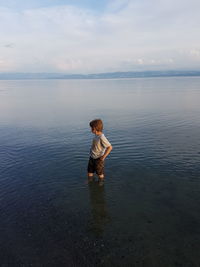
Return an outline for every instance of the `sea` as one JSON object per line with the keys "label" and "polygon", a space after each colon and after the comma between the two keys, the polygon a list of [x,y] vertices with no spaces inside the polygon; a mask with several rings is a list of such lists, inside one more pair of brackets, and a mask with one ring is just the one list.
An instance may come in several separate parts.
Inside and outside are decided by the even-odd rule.
{"label": "sea", "polygon": [[[73,80],[0,80],[0,267],[75,267],[105,266],[162,267],[200,267],[200,89],[200,77],[160,77],[152,78]],[[89,122],[96,118],[102,118],[104,125],[104,133],[114,148],[105,161],[105,181],[100,183],[96,175],[92,181],[87,180],[87,167],[93,135],[90,130]]]}

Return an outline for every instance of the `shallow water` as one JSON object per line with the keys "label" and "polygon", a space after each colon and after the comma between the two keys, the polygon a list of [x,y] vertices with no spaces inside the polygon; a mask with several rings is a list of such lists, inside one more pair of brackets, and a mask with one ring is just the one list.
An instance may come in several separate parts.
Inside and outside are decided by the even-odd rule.
{"label": "shallow water", "polygon": [[[105,80],[52,80],[0,81],[0,199],[1,207],[0,230],[0,257],[2,266],[145,266],[149,267],[200,266],[200,215],[199,211],[200,199],[200,78],[160,78]],[[89,121],[98,117],[103,119],[105,128],[104,132],[113,146],[113,150],[106,161],[106,177],[104,185],[100,185],[97,179],[88,184],[86,174],[88,156],[92,135],[88,126]]]}

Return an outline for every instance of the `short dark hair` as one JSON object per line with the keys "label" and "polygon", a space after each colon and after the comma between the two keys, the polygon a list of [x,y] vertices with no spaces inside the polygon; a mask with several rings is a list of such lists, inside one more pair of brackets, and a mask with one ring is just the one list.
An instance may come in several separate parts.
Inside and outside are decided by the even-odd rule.
{"label": "short dark hair", "polygon": [[92,129],[94,129],[94,128],[98,131],[102,131],[103,129],[103,123],[101,119],[94,119],[96,120],[92,120],[89,124]]}

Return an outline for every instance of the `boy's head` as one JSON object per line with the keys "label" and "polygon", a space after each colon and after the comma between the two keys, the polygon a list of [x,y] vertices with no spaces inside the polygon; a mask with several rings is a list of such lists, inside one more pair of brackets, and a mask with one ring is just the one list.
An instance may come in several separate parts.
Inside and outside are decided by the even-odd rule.
{"label": "boy's head", "polygon": [[92,132],[99,131],[97,132],[102,132],[103,128],[103,123],[101,119],[94,119],[96,120],[92,120],[89,124],[91,128]]}

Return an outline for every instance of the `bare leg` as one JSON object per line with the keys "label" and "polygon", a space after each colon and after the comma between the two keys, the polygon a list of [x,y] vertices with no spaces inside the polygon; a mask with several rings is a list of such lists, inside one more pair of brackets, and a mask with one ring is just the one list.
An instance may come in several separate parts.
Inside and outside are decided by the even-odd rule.
{"label": "bare leg", "polygon": [[91,182],[93,179],[94,173],[88,173],[88,182]]}
{"label": "bare leg", "polygon": [[104,174],[100,174],[102,175],[98,175],[100,179],[104,179]]}
{"label": "bare leg", "polygon": [[98,175],[99,179],[99,186],[103,186],[104,184],[104,174],[100,174],[102,175]]}

